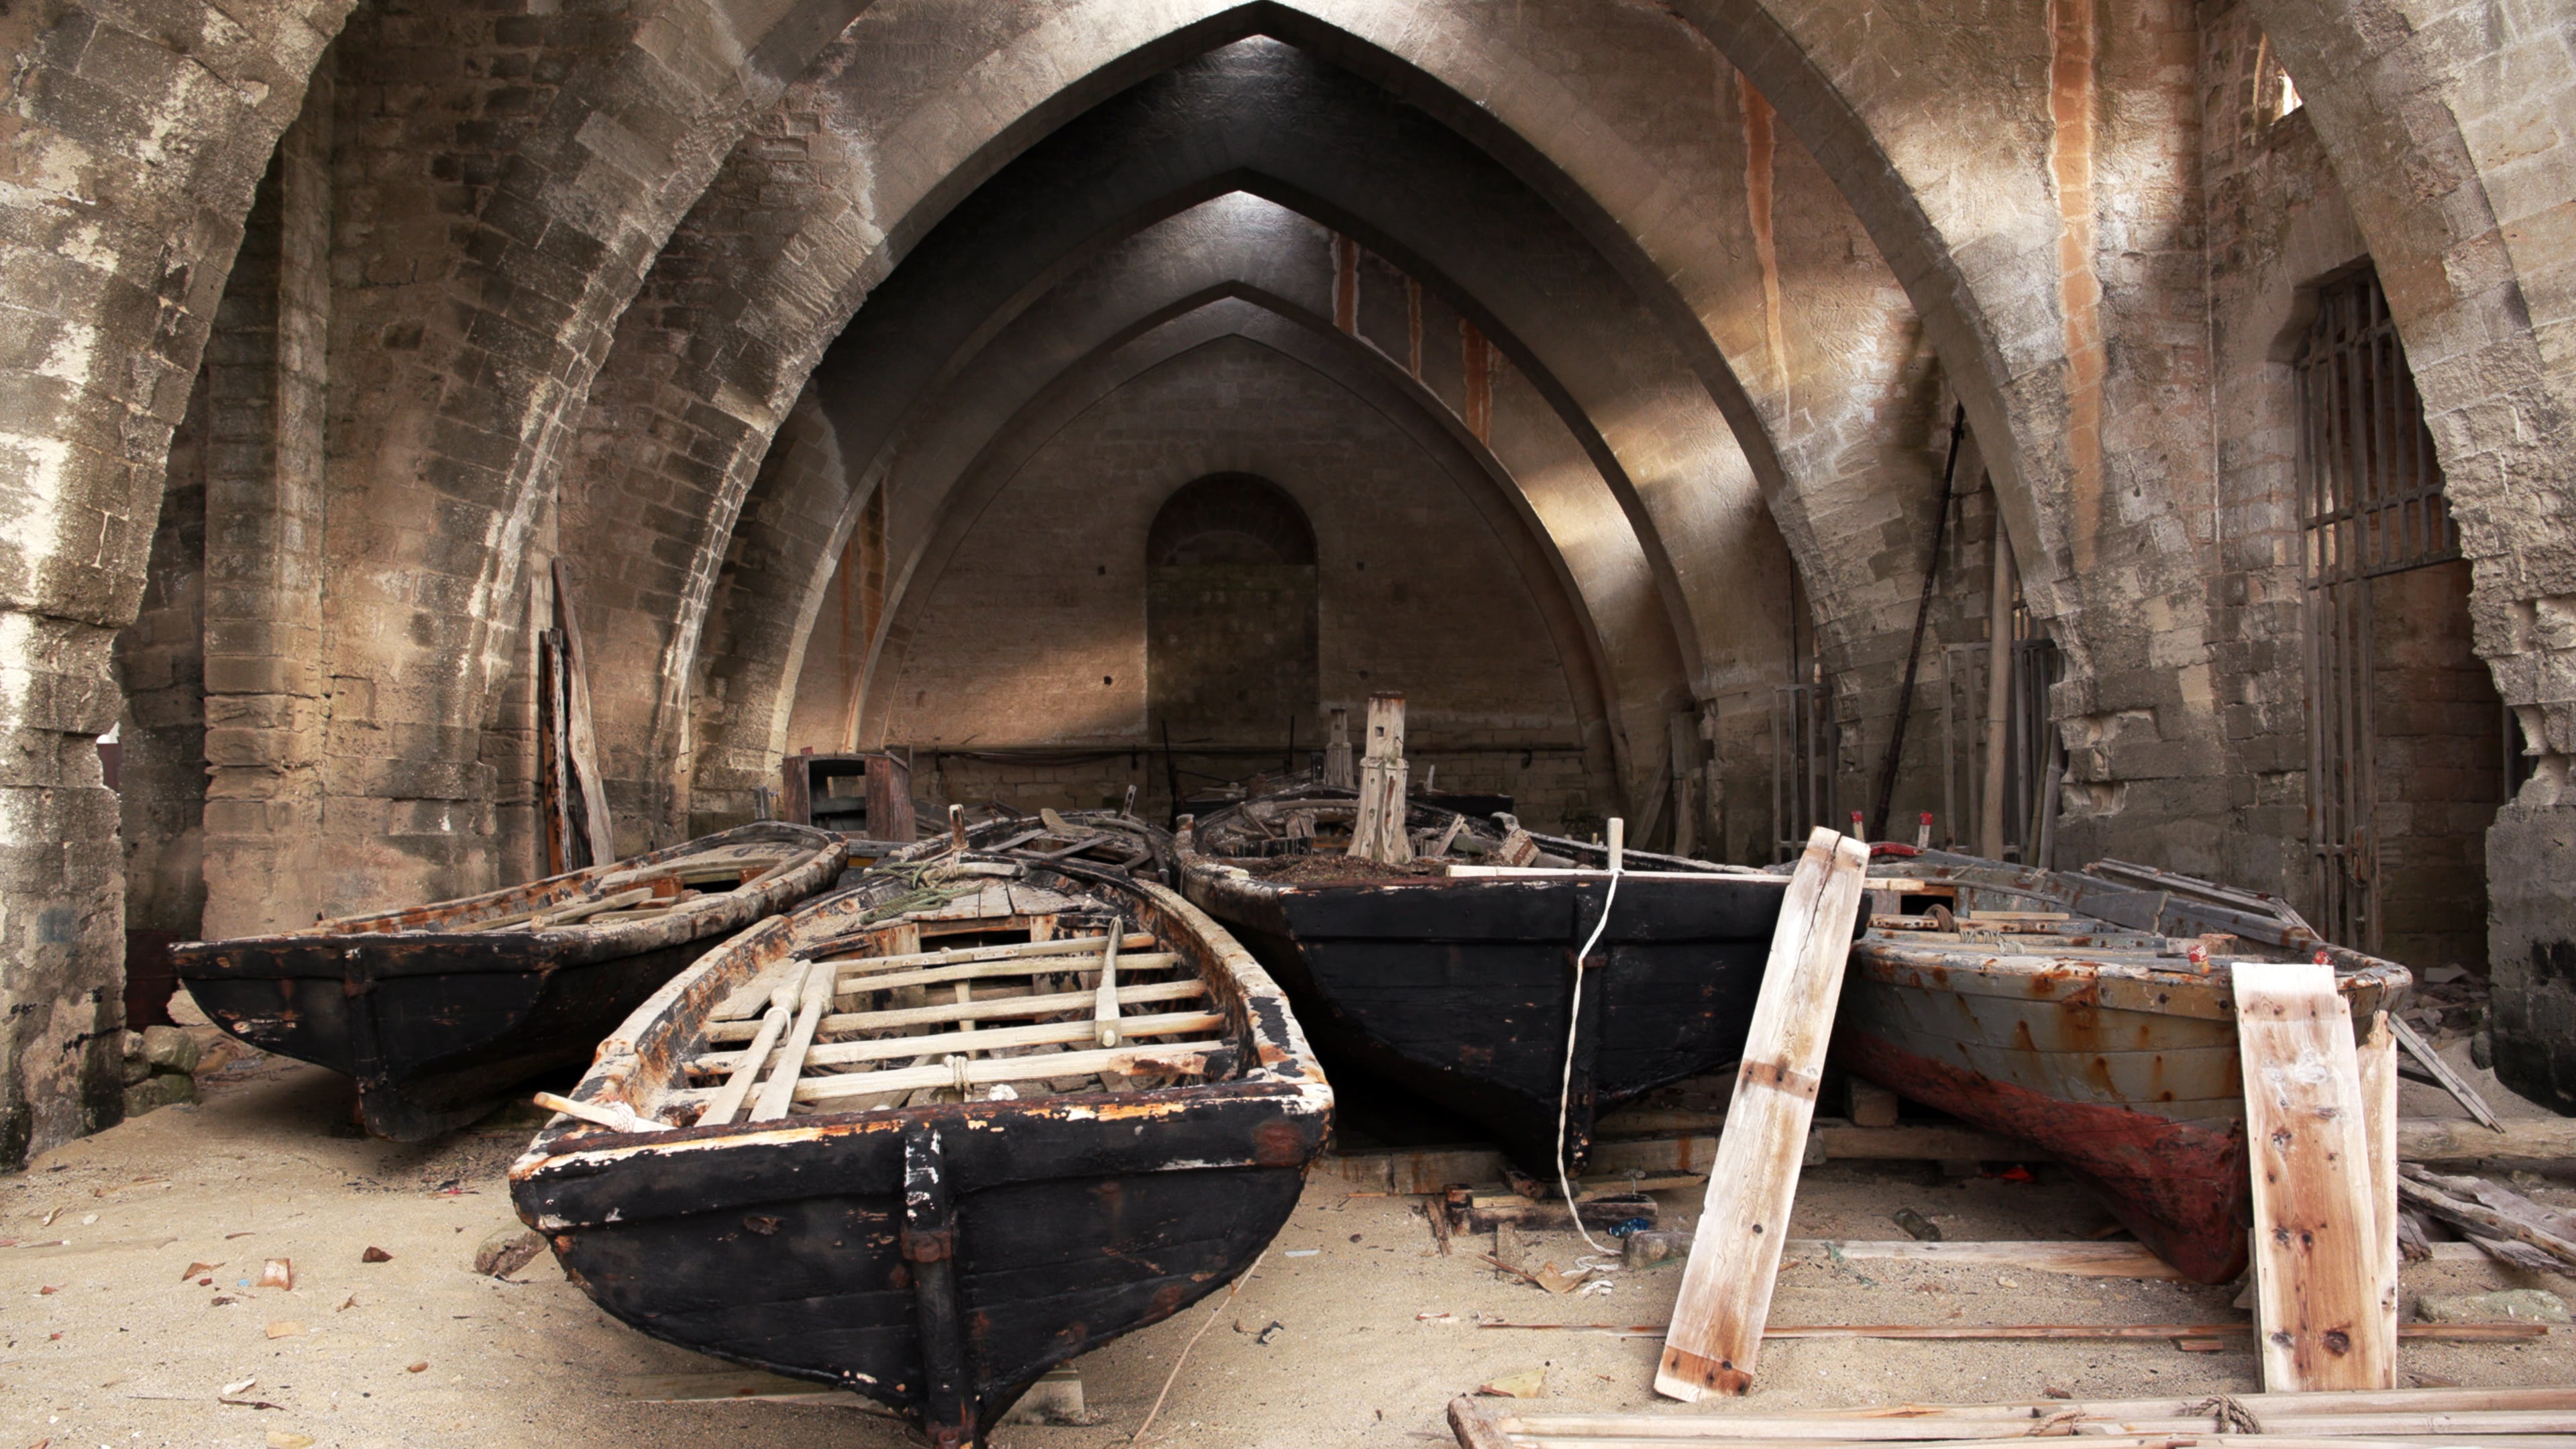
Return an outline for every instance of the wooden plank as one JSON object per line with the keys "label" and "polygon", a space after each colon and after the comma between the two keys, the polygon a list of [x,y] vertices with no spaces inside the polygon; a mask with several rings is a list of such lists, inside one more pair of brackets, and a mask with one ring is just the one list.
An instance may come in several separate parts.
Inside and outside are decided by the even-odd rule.
{"label": "wooden plank", "polygon": [[[2510,1438],[2449,1434],[2410,1434],[2401,1439],[2333,1434],[2217,1434],[2202,1428],[2194,1434],[2086,1434],[2083,1449],[2448,1449],[2452,1446],[2483,1449],[2576,1449],[2576,1434],[2526,1434]],[[1581,1436],[1577,1439],[1521,1434],[1509,1443],[1534,1449],[1666,1449],[1675,1440],[1665,1435]],[[2000,1439],[1928,1439],[1918,1444],[1940,1444],[1940,1449],[2030,1449],[2030,1428],[1995,1428]],[[1811,1449],[1815,1439],[1727,1439],[1738,1449]]]}
{"label": "wooden plank", "polygon": [[[1096,1024],[1088,1019],[1077,1022],[1049,1023],[1016,1027],[985,1027],[975,1031],[873,1039],[850,1042],[819,1042],[808,1050],[807,1067],[837,1066],[918,1056],[930,1050],[959,1053],[1096,1041]],[[1125,1036],[1130,1040],[1222,1030],[1228,1021],[1223,1013],[1199,1011],[1126,1016],[1121,1020]],[[703,1072],[730,1072],[749,1055],[750,1047],[739,1051],[707,1053],[692,1060],[691,1067]]]}
{"label": "wooden plank", "polygon": [[791,1028],[768,1081],[762,1086],[748,1121],[778,1120],[786,1116],[803,1069],[804,1060],[831,1002],[832,973],[810,969],[804,982],[795,1023]]}
{"label": "wooden plank", "polygon": [[2445,1177],[2410,1164],[2401,1167],[2398,1186],[2402,1199],[2462,1228],[2486,1251],[2527,1263],[2534,1261],[2524,1253],[2503,1251],[2505,1244],[2520,1244],[2545,1256],[2541,1260],[2559,1272],[2576,1272],[2576,1215],[2542,1206],[2500,1187],[2472,1177]]}
{"label": "wooden plank", "polygon": [[[1106,1049],[1119,1045],[1118,955],[1123,933],[1112,932],[1106,934],[1101,960],[1100,978],[1095,991],[1094,1016],[1096,1046]],[[1142,963],[1153,961],[1153,957],[1140,958],[1135,969],[1147,969]],[[1167,955],[1162,959],[1165,966],[1177,960],[1176,956]]]}
{"label": "wooden plank", "polygon": [[2399,1276],[2403,1259],[2399,1243],[2397,1043],[2393,1015],[2384,1009],[2371,1012],[2356,1049],[2358,1077],[2363,1099],[2370,1188],[2374,1215],[2374,1240],[2379,1250],[2379,1289],[2385,1335],[2395,1343],[2399,1316]]}
{"label": "wooden plank", "polygon": [[[1955,1444],[1967,1438],[2010,1440],[2011,1436],[2075,1436],[2081,1445],[2132,1434],[2162,1445],[2173,1441],[2155,1436],[2183,1436],[2173,1449],[2185,1449],[2227,1429],[2216,1408],[2182,1406],[2170,1414],[2100,1414],[2063,1404],[2033,1420],[1976,1419],[1911,1421],[1882,1418],[1827,1418],[1798,1414],[1699,1416],[1685,1429],[1668,1417],[1572,1415],[1503,1420],[1500,1427],[1547,1444],[1597,1445],[1605,1441],[1767,1443],[1846,1445],[1873,1443]],[[2336,1443],[2385,1436],[2480,1434],[2511,1437],[2576,1431],[2576,1416],[2563,1411],[2455,1410],[2297,1415],[2275,1409],[2256,1415],[2268,1435],[2251,1442],[2270,1446],[2273,1432],[2301,1433]]]}
{"label": "wooden plank", "polygon": [[[1024,979],[1039,972],[1070,973],[1097,966],[1080,958],[1056,957],[1052,966],[1043,956],[1033,968],[1028,958],[995,962],[977,962],[874,976],[840,975],[836,995],[847,996],[910,985],[925,985],[997,979]],[[1149,953],[1122,959],[1118,964],[1139,972],[1173,967],[1181,959],[1175,953]]]}
{"label": "wooden plank", "polygon": [[1690,1402],[1712,1389],[1742,1394],[1751,1384],[1786,1231],[1869,859],[1867,845],[1821,828],[1812,834],[1782,905],[1702,1215],[1654,1385],[1659,1393]]}
{"label": "wooden plank", "polygon": [[563,696],[562,644],[559,631],[550,628],[537,631],[537,805],[541,823],[547,875],[561,875],[573,868],[569,778],[569,753],[565,738],[567,703]]}
{"label": "wooden plank", "polygon": [[532,931],[573,924],[598,914],[632,905],[652,898],[654,892],[648,887],[639,887],[588,901],[578,901],[533,913],[527,923],[527,929]]}
{"label": "wooden plank", "polygon": [[[1087,1017],[1096,1004],[1093,992],[1084,991],[1036,996],[990,998],[965,1007],[949,1004],[861,1013],[837,1013],[824,1018],[821,1030],[835,1036],[860,1031],[958,1021],[962,1018],[1005,1019],[1081,1012]],[[1208,994],[1206,982],[1197,979],[1122,987],[1118,993],[1121,1006],[1193,1000]],[[710,1044],[749,1040],[754,1033],[749,1022],[709,1023],[705,1035]]]}
{"label": "wooden plank", "polygon": [[[831,957],[818,953],[814,959],[830,961],[839,968],[844,980],[863,972],[891,971],[999,960],[1023,960],[1035,957],[1088,955],[1101,949],[1101,936],[1075,936],[1023,943],[931,951],[918,951],[876,956]],[[1152,934],[1129,931],[1122,940],[1122,950],[1148,950],[1158,944]]]}
{"label": "wooden plank", "polygon": [[[1762,1335],[1766,1339],[1998,1340],[2087,1340],[2235,1339],[2253,1332],[2251,1323],[2207,1324],[1884,1324],[1766,1325]],[[2550,1338],[2552,1325],[2533,1322],[2494,1322],[2462,1324],[2403,1324],[2401,1334],[2407,1340],[2471,1343],[2520,1342]],[[1485,1330],[1538,1330],[1603,1332],[1625,1335],[1660,1336],[1668,1332],[1668,1324],[1542,1323],[1488,1321],[1476,1325]]]}
{"label": "wooden plank", "polygon": [[[1607,881],[1609,874],[1607,868],[1488,865],[1451,862],[1444,865],[1444,873],[1455,878],[1493,878],[1510,879],[1588,877]],[[1754,871],[1713,869],[1708,871],[1666,871],[1622,870],[1622,877],[1633,880],[1664,880],[1788,886],[1789,877]]]}
{"label": "wooden plank", "polygon": [[[763,1110],[780,1081],[791,1081],[794,1102],[813,1104],[957,1085],[984,1085],[1100,1075],[1202,1075],[1230,1067],[1233,1046],[1222,1038],[1128,1046],[1117,1049],[998,1058],[968,1059],[952,1055],[941,1065],[787,1078],[784,1063],[763,1087]],[[938,1052],[943,1038],[915,1039],[915,1052]],[[707,1095],[703,1089],[671,1093],[671,1099],[682,1103]],[[750,1121],[775,1120],[756,1111]]]}
{"label": "wooden plank", "polygon": [[568,741],[572,762],[579,784],[582,807],[578,821],[586,832],[593,863],[604,864],[616,858],[612,824],[598,759],[591,694],[587,682],[586,654],[577,616],[568,561],[558,557],[552,561],[556,612],[564,636],[568,713]]}
{"label": "wooden plank", "polygon": [[2503,1125],[2481,1094],[2440,1057],[2437,1051],[2403,1020],[2392,1016],[2388,1023],[2397,1043],[2429,1073],[2440,1087],[2470,1113],[2471,1117],[2492,1131],[2503,1132]]}
{"label": "wooden plank", "polygon": [[1358,809],[1348,856],[1384,864],[1404,864],[1413,859],[1406,806],[1406,762],[1404,758],[1405,698],[1401,693],[1373,693],[1368,704],[1364,755],[1360,768]]}
{"label": "wooden plank", "polygon": [[2278,1392],[2393,1387],[2397,1363],[2382,1293],[2395,1291],[2383,1278],[2379,1215],[2372,1201],[2368,1137],[2351,1018],[2328,964],[2238,961],[2232,968],[2252,1165],[2257,1342],[2265,1389]]}
{"label": "wooden plank", "polygon": [[890,755],[881,753],[867,756],[864,798],[870,836],[886,840],[907,843],[916,837],[918,826],[912,798],[909,766]]}
{"label": "wooden plank", "polygon": [[806,967],[774,989],[757,1034],[744,1052],[737,1054],[729,1076],[698,1121],[698,1125],[722,1125],[730,1123],[752,1090],[762,1066],[768,1061],[772,1049],[788,1029],[811,967]]}

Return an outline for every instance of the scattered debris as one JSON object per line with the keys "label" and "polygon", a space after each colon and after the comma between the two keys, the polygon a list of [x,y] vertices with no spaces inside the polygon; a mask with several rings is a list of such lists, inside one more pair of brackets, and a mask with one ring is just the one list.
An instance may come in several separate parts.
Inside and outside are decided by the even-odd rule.
{"label": "scattered debris", "polygon": [[308,1435],[278,1431],[270,1431],[266,1437],[266,1449],[309,1449],[315,1442],[314,1438]]}
{"label": "scattered debris", "polygon": [[1545,1368],[1532,1368],[1498,1377],[1477,1387],[1476,1393],[1484,1396],[1520,1399],[1536,1399],[1544,1396]]}
{"label": "scattered debris", "polygon": [[408,1365],[405,1371],[414,1374],[418,1374],[426,1371],[429,1365],[425,1360]]}
{"label": "scattered debris", "polygon": [[358,1305],[357,1295],[353,1292],[333,1311],[338,1312],[344,1312]]}
{"label": "scattered debris", "polygon": [[2537,1289],[2513,1289],[2470,1294],[2425,1294],[2418,1299],[2416,1313],[2421,1322],[2451,1324],[2517,1321],[2564,1324],[2572,1322],[2569,1306],[2555,1293]]}
{"label": "scattered debris", "polygon": [[474,1261],[474,1270],[477,1274],[505,1280],[525,1267],[545,1250],[545,1241],[540,1235],[532,1231],[503,1227],[493,1231],[479,1244]]}
{"label": "scattered debris", "polygon": [[1255,1335],[1257,1345],[1268,1346],[1285,1332],[1285,1326],[1281,1321],[1274,1320]]}
{"label": "scattered debris", "polygon": [[203,1262],[191,1262],[181,1275],[182,1281],[193,1278],[198,1278],[224,1266],[222,1262],[207,1263]]}
{"label": "scattered debris", "polygon": [[380,1247],[368,1246],[362,1254],[361,1262],[373,1264],[392,1261],[394,1255]]}
{"label": "scattered debris", "polygon": [[255,1378],[247,1378],[222,1387],[218,1392],[218,1402],[229,1406],[248,1407],[255,1409],[282,1410],[284,1406],[264,1400],[247,1397],[248,1391],[257,1385]]}
{"label": "scattered debris", "polygon": [[1917,1241],[1936,1242],[1943,1239],[1941,1228],[1911,1207],[1901,1207],[1892,1214],[1892,1220]]}
{"label": "scattered debris", "polygon": [[256,1286],[291,1291],[294,1287],[294,1270],[290,1259],[282,1258],[266,1259]]}
{"label": "scattered debris", "polygon": [[266,1329],[266,1336],[271,1339],[276,1339],[303,1335],[305,1326],[299,1322],[287,1320],[269,1322]]}

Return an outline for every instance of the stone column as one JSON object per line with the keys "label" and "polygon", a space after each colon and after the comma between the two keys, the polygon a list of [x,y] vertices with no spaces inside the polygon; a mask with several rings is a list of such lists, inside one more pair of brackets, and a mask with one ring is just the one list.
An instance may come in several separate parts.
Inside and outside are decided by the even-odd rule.
{"label": "stone column", "polygon": [[113,631],[95,624],[0,609],[0,768],[0,1053],[0,1172],[21,1166],[29,1152],[114,1124],[121,1116],[123,889],[117,837],[118,797],[104,787],[95,739],[115,724],[120,700],[109,673]]}
{"label": "stone column", "polygon": [[205,694],[207,761],[205,934],[214,939],[308,924],[324,895],[321,744],[326,710],[320,655],[323,575],[323,430],[329,305],[331,70],[327,54],[296,122],[285,134],[259,191],[207,355],[210,407],[206,485]]}

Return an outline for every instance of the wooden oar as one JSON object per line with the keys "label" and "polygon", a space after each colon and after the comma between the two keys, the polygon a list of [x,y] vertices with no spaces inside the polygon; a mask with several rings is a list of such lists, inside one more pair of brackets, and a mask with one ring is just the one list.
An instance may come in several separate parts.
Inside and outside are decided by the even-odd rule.
{"label": "wooden oar", "polygon": [[772,1048],[788,1029],[807,976],[813,968],[808,967],[773,990],[770,1007],[759,1027],[759,1032],[746,1051],[739,1055],[733,1072],[699,1120],[699,1125],[723,1125],[731,1122],[752,1089],[761,1067],[768,1059]]}

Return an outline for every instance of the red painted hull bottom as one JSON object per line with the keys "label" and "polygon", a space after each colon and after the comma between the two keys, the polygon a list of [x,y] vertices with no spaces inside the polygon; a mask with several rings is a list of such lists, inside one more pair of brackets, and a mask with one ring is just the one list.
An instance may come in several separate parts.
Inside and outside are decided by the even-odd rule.
{"label": "red painted hull bottom", "polygon": [[1877,1037],[1847,1030],[1835,1038],[1833,1056],[1839,1064],[1884,1087],[1993,1133],[2026,1141],[2048,1153],[2094,1191],[2111,1213],[2157,1256],[2194,1281],[2215,1285],[2235,1280],[2246,1267],[2250,1196],[2249,1163],[2242,1119],[2179,1121],[2122,1107],[2066,1101],[1914,1054]]}

